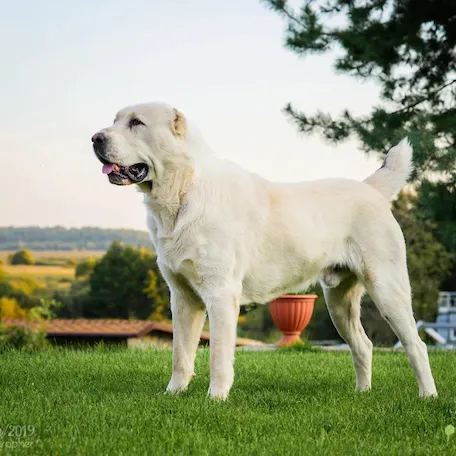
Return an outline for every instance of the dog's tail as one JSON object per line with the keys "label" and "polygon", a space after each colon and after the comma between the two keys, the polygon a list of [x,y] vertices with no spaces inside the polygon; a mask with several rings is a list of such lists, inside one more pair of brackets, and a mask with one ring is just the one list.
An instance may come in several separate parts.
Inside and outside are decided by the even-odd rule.
{"label": "dog's tail", "polygon": [[364,180],[364,182],[381,192],[389,201],[397,191],[401,189],[406,182],[411,172],[412,166],[412,156],[413,150],[407,138],[406,138],[392,148],[391,148],[386,157],[381,168]]}

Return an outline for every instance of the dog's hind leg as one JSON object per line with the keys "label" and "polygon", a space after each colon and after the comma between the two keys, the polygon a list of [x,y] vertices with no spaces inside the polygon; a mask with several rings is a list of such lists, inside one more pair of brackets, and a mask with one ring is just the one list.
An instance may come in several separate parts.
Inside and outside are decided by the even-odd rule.
{"label": "dog's hind leg", "polygon": [[416,326],[411,303],[411,293],[405,255],[396,256],[395,261],[376,263],[369,269],[369,273],[365,281],[366,288],[383,317],[389,324],[401,342],[416,376],[419,388],[419,393],[422,397],[438,395],[436,389],[430,366],[426,345],[420,338]]}
{"label": "dog's hind leg", "polygon": [[321,281],[327,306],[332,320],[341,337],[346,341],[350,348],[356,375],[356,390],[368,390],[371,388],[372,354],[372,343],[367,336],[361,324],[360,315],[361,298],[365,289],[359,282],[355,275],[350,275],[337,286],[332,288],[325,286],[325,281]]}

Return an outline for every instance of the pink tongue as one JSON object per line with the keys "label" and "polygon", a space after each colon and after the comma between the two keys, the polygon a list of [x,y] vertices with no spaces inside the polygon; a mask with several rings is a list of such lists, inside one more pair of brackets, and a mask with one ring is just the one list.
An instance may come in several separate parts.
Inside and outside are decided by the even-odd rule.
{"label": "pink tongue", "polygon": [[102,168],[102,172],[105,174],[110,174],[112,172],[115,165],[116,164],[104,164]]}

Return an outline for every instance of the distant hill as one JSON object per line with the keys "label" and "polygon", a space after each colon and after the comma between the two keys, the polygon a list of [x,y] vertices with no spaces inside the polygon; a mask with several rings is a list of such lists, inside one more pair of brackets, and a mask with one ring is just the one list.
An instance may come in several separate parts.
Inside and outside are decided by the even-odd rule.
{"label": "distant hill", "polygon": [[21,227],[14,227],[0,227],[0,250],[15,250],[21,248],[27,248],[33,250],[106,250],[114,240],[120,240],[121,242],[135,246],[152,247],[148,233],[144,231],[124,229],[106,229],[93,227],[71,228],[66,228],[59,226],[42,228],[37,226]]}

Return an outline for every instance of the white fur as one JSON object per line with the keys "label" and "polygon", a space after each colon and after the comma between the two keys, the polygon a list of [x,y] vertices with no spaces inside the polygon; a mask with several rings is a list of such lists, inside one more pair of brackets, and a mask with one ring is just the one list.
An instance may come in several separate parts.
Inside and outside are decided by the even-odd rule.
{"label": "white fur", "polygon": [[381,168],[363,181],[375,188],[389,200],[393,195],[396,192],[401,189],[411,172],[411,166],[413,150],[407,138],[405,138],[397,145],[390,150]]}
{"label": "white fur", "polygon": [[[365,288],[402,342],[416,375],[421,396],[437,395],[425,346],[415,329],[403,234],[391,212],[388,199],[404,184],[410,171],[412,150],[406,140],[392,148],[382,168],[362,182],[343,179],[329,179],[289,184],[272,182],[244,170],[232,163],[216,158],[193,127],[187,124],[186,134],[177,134],[173,129],[177,111],[166,105],[153,103],[124,108],[117,116],[114,125],[102,131],[111,138],[107,159],[120,165],[144,162],[151,168],[147,179],[153,182],[152,190],[146,183],[139,186],[144,193],[148,224],[161,272],[170,288],[174,330],[172,377],[166,391],[173,392],[185,390],[193,374],[195,353],[206,312],[210,323],[210,363],[211,375],[209,393],[213,398],[226,399],[233,382],[236,327],[240,304],[265,303],[284,293],[299,291],[320,280],[334,325],[351,348],[356,374],[356,388],[363,391],[371,388],[372,345],[360,324],[360,301]],[[134,114],[147,125],[128,129],[128,119]]]}

